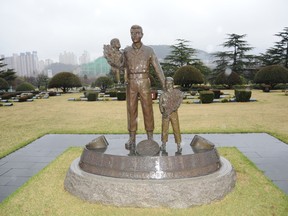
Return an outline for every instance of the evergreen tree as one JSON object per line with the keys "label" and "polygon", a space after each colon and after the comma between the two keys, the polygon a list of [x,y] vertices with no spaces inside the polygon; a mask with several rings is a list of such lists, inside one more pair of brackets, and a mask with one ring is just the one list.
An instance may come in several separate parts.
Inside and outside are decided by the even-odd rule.
{"label": "evergreen tree", "polygon": [[192,65],[197,61],[199,61],[199,59],[193,58],[196,54],[196,50],[188,46],[189,41],[182,39],[178,39],[175,41],[179,42],[176,44],[171,46],[171,54],[170,54],[164,58],[164,63],[160,63],[166,76],[173,76],[176,70],[181,67],[187,65]]}
{"label": "evergreen tree", "polygon": [[8,64],[4,64],[4,62],[3,64],[4,58],[0,58],[0,78],[3,78],[4,79],[11,85],[14,80],[16,79],[16,74],[15,76],[16,72],[13,70],[15,69],[4,69],[4,67]]}
{"label": "evergreen tree", "polygon": [[61,72],[57,74],[49,81],[48,88],[61,88],[63,91],[63,93],[67,93],[71,88],[76,87],[81,87],[82,85],[80,80],[78,76],[70,72]]}
{"label": "evergreen tree", "polygon": [[227,52],[217,52],[213,54],[215,57],[217,59],[212,62],[216,64],[216,66],[213,70],[211,74],[208,78],[208,79],[211,83],[215,83],[215,80],[218,75],[222,73],[228,68],[229,62],[229,58]]}
{"label": "evergreen tree", "polygon": [[174,79],[174,83],[177,85],[181,85],[183,91],[188,90],[192,85],[193,84],[200,84],[204,82],[203,74],[202,74],[200,70],[195,67],[190,65],[185,65],[187,66],[183,66],[178,69],[173,77]]}
{"label": "evergreen tree", "polygon": [[114,82],[113,81],[110,77],[106,76],[100,76],[102,77],[98,77],[95,81],[93,85],[94,86],[99,87],[101,90],[101,92],[105,92],[107,88],[112,86]]}
{"label": "evergreen tree", "polygon": [[237,73],[241,76],[247,68],[248,64],[249,61],[247,59],[251,57],[245,54],[248,51],[252,50],[253,48],[248,45],[248,43],[242,38],[246,37],[246,34],[241,35],[235,34],[228,34],[228,36],[227,41],[222,44],[222,46],[227,48],[231,48],[233,49],[232,51],[228,51],[226,52],[228,57],[232,62],[231,67],[232,71]]}
{"label": "evergreen tree", "polygon": [[46,75],[42,73],[40,75],[39,73],[37,77],[36,78],[36,83],[39,90],[41,87],[44,87],[46,91],[48,86],[49,81],[49,77]]}
{"label": "evergreen tree", "polygon": [[288,69],[283,66],[279,65],[270,65],[260,69],[256,74],[254,79],[255,83],[264,84],[267,86],[268,84],[268,88],[273,88],[279,83],[287,83],[288,81]]}
{"label": "evergreen tree", "polygon": [[280,32],[277,34],[274,35],[280,37],[280,41],[277,41],[274,46],[274,47],[268,49],[265,54],[261,54],[260,57],[261,60],[264,66],[265,65],[266,66],[278,64],[282,65],[287,68],[288,68],[288,27],[285,27],[282,32]]}
{"label": "evergreen tree", "polygon": [[249,51],[253,49],[254,48],[249,46],[249,45],[244,39],[246,36],[246,34],[240,35],[236,34],[232,33],[234,34],[228,34],[227,42],[226,40],[222,45],[225,48],[233,48],[230,51],[218,52],[213,55],[217,58],[217,60],[213,62],[217,64],[217,65],[213,72],[213,74],[212,78],[214,78],[225,71],[228,67],[229,68],[234,72],[241,76],[245,77],[247,79],[252,80],[253,78],[252,72],[254,72],[255,68],[255,56],[245,54]]}

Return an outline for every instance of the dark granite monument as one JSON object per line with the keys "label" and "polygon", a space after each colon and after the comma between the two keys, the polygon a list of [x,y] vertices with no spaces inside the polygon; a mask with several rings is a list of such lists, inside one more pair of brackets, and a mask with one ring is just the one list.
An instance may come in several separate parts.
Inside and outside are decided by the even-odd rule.
{"label": "dark granite monument", "polygon": [[[141,39],[143,35],[142,28],[135,24],[130,30],[133,43],[131,47],[127,47],[124,52],[124,64],[127,89],[127,113],[129,137],[124,149],[124,143],[110,143],[103,135],[93,140],[85,146],[81,156],[73,161],[67,173],[64,185],[66,190],[78,197],[89,202],[96,202],[118,206],[145,207],[160,207],[183,208],[210,203],[214,200],[218,200],[222,198],[233,189],[236,179],[235,171],[229,161],[219,155],[213,143],[197,135],[191,138],[191,144],[181,143],[180,125],[177,111],[183,99],[182,92],[174,88],[173,78],[165,78],[154,51],[149,47],[143,45]],[[149,65],[154,67],[163,87],[163,93],[159,99],[159,107],[162,114],[162,121],[161,148],[153,138],[154,122],[149,74]],[[144,117],[144,121],[147,138],[141,141],[136,145],[136,140],[138,109],[138,97],[140,99]],[[168,141],[168,131],[170,121],[172,126],[175,140],[177,147],[175,153],[175,145],[170,145]],[[108,48],[104,46],[104,51],[110,59],[114,58]]]}

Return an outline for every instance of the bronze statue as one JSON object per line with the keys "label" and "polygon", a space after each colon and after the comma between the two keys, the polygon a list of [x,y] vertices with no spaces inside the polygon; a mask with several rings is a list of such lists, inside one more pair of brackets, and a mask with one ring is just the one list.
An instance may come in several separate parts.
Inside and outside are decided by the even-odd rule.
{"label": "bronze statue", "polygon": [[119,39],[115,38],[110,41],[110,45],[104,45],[104,57],[108,60],[106,61],[110,64],[112,72],[115,77],[117,83],[120,84],[120,73],[123,67],[124,63],[124,58],[123,54],[120,50],[121,46]]}
{"label": "bronze statue", "polygon": [[129,140],[125,145],[126,149],[133,151],[135,150],[136,136],[137,127],[138,111],[138,96],[140,99],[143,113],[145,129],[147,133],[148,140],[153,140],[154,120],[152,103],[151,90],[151,85],[149,77],[149,68],[151,64],[153,66],[159,79],[164,87],[165,78],[157,58],[152,48],[144,45],[141,41],[143,34],[142,27],[138,25],[133,25],[130,30],[131,38],[133,43],[132,46],[127,47],[124,49],[125,67],[125,78],[127,85],[127,93],[126,97],[127,105],[127,116],[128,122]]}
{"label": "bronze statue", "polygon": [[177,152],[175,152],[180,154],[182,150],[181,145],[181,138],[179,122],[178,113],[177,111],[182,102],[183,98],[183,93],[178,89],[174,89],[174,81],[172,77],[167,77],[165,81],[165,88],[164,92],[160,95],[159,100],[159,105],[160,111],[162,114],[162,127],[161,142],[162,140],[161,150],[162,152],[166,152],[166,144],[168,140],[169,127],[169,123],[170,121],[173,129],[173,130],[175,141],[177,145]]}

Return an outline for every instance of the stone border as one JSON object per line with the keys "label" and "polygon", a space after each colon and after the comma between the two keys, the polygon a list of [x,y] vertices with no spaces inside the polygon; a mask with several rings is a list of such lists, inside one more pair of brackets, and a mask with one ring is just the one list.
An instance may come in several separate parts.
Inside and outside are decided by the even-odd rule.
{"label": "stone border", "polygon": [[80,158],[75,159],[72,163],[67,173],[64,184],[65,189],[75,196],[92,203],[98,203],[117,206],[120,207],[157,207],[180,208],[186,208],[199,205],[211,203],[212,201],[221,199],[234,188],[236,180],[236,174],[230,162],[226,159],[222,157],[220,159],[222,165],[219,170],[211,174],[205,176],[179,179],[159,180],[138,180],[115,178],[91,174],[81,170],[79,166],[79,162]]}

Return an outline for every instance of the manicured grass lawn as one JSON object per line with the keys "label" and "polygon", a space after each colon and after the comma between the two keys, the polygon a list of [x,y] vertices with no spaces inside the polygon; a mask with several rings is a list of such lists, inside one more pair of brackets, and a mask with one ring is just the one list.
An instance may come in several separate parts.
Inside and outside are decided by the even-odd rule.
{"label": "manicured grass lawn", "polygon": [[[0,107],[0,117],[1,121],[0,130],[0,158],[42,136],[49,133],[95,133],[99,134],[116,133],[127,133],[126,114],[126,101],[120,101],[75,102],[66,100],[71,97],[80,97],[80,94],[68,94],[47,99],[40,99],[33,102],[16,103],[11,107]],[[258,100],[257,102],[241,103],[224,103],[202,104],[182,104],[178,111],[180,120],[181,133],[233,133],[256,132],[266,132],[288,143],[288,120],[287,116],[288,98],[282,91],[273,91],[269,93],[264,93],[258,90],[253,90],[252,97]],[[160,133],[161,129],[161,116],[159,110],[158,104],[154,104],[155,133]],[[138,133],[144,133],[142,112],[139,112],[139,128]],[[234,96],[234,92],[228,90],[226,92]]]}
{"label": "manicured grass lawn", "polygon": [[269,180],[245,157],[235,148],[219,148],[219,153],[230,161],[233,165],[237,174],[237,180],[235,188],[222,200],[213,202],[212,204],[196,207],[184,209],[152,208],[153,209],[141,208],[130,208],[124,207],[122,208],[97,204],[93,204],[83,201],[64,190],[64,180],[68,169],[72,161],[81,155],[82,148],[70,148],[47,167],[31,179],[11,196],[0,204],[0,215],[14,216],[21,215],[62,215],[73,215],[75,216],[90,215],[159,215],[217,215],[222,216],[233,215],[260,215],[273,215],[282,216],[287,215],[288,209],[288,196],[281,191]]}

